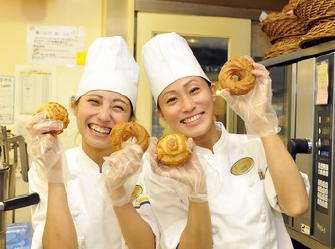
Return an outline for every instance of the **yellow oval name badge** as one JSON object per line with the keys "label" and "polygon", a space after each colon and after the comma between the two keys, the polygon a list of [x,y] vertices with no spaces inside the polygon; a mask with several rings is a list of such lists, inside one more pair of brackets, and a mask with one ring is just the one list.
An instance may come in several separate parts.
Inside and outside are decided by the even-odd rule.
{"label": "yellow oval name badge", "polygon": [[244,157],[246,158],[243,158],[234,163],[232,167],[231,168],[231,173],[234,175],[241,175],[247,173],[252,168],[254,164],[254,160],[253,159],[249,157]]}

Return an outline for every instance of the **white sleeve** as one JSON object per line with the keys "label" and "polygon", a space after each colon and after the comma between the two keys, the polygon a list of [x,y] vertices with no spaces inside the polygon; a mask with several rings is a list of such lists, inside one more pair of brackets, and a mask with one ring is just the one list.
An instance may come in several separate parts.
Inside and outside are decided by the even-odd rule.
{"label": "white sleeve", "polygon": [[[266,194],[269,202],[272,208],[279,212],[283,212],[278,203],[277,195],[272,179],[271,175],[269,171],[267,171],[265,177],[264,181],[265,189]],[[310,185],[308,177],[305,173],[300,172],[301,175],[303,179],[306,189],[306,190],[309,195],[310,189]]]}
{"label": "white sleeve", "polygon": [[268,200],[271,207],[277,211],[282,213],[283,212],[280,207],[278,203],[277,195],[272,179],[269,169],[266,173],[264,180],[264,186],[266,195]]}
{"label": "white sleeve", "polygon": [[33,193],[34,192],[38,193],[40,200],[38,204],[31,206],[32,226],[34,230],[32,241],[32,245],[31,249],[43,249],[42,240],[46,218],[48,193],[48,182],[46,177],[38,171],[38,167],[33,163],[28,173],[29,181],[28,180],[29,186],[29,192]]}

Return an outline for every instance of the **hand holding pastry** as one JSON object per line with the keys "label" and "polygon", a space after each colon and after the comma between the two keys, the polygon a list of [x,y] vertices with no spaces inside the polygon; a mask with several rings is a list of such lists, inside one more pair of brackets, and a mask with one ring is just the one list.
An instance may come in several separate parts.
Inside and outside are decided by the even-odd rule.
{"label": "hand holding pastry", "polygon": [[[41,106],[35,113],[31,121],[26,127],[31,137],[30,141],[28,143],[28,153],[34,158],[35,162],[40,168],[43,173],[47,176],[49,182],[63,182],[63,165],[65,161],[63,158],[63,151],[61,148],[60,143],[56,135],[60,134],[67,125],[68,123],[68,114],[65,108],[58,103],[50,102]],[[63,121],[56,119],[60,117],[64,120]]]}
{"label": "hand holding pastry", "polygon": [[224,89],[228,88],[231,95],[243,95],[249,92],[254,86],[256,81],[256,77],[252,74],[253,66],[252,62],[246,57],[235,57],[224,64],[221,69],[218,77],[221,88]]}
{"label": "hand holding pastry", "polygon": [[230,93],[228,89],[223,89],[219,95],[223,97],[229,105],[245,122],[246,129],[248,135],[262,137],[271,134],[278,133],[280,130],[276,113],[272,106],[272,97],[271,78],[269,77],[269,73],[263,65],[256,63],[249,57],[245,57],[252,63],[253,67],[252,74],[256,76],[256,83],[252,90],[244,95],[237,96]]}
{"label": "hand holding pastry", "polygon": [[126,181],[140,170],[141,164],[141,160],[143,153],[141,146],[130,141],[123,142],[123,148],[117,151],[112,153],[109,157],[104,158],[108,165],[104,172],[104,179],[106,188],[109,196],[112,201],[114,206],[121,206],[129,202],[131,197],[131,193],[135,186],[127,186],[127,190],[125,185]]}
{"label": "hand holding pastry", "polygon": [[[58,103],[54,102],[47,102],[39,107],[35,112],[34,115],[41,114],[42,116],[43,114],[45,119],[42,125],[43,127],[40,127],[40,129],[44,127],[45,129],[44,134],[46,133],[50,133],[52,135],[58,135],[62,133],[67,127],[70,121],[69,121],[67,109],[63,106]],[[57,121],[58,122],[53,122],[53,121]],[[50,123],[46,122],[49,121]],[[61,127],[59,126],[62,125]]]}
{"label": "hand holding pastry", "polygon": [[152,139],[151,145],[149,150],[151,157],[151,167],[153,172],[158,175],[169,178],[174,179],[180,182],[189,186],[190,190],[189,199],[195,202],[202,202],[207,201],[207,192],[206,177],[203,170],[202,166],[197,157],[196,152],[192,153],[194,149],[195,145],[193,139],[188,139],[187,143],[187,147],[190,154],[187,158],[187,160],[177,166],[175,165],[172,167],[162,163],[158,160],[157,149],[157,140]]}

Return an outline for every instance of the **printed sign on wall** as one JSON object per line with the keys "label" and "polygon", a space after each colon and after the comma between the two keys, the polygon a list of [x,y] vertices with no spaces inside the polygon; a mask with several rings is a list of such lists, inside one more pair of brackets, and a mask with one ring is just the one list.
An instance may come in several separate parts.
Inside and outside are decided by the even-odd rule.
{"label": "printed sign on wall", "polygon": [[85,32],[84,28],[72,27],[52,26],[28,25],[27,52],[27,60],[28,64],[53,65],[73,66],[77,65],[77,54],[84,51],[84,40]]}

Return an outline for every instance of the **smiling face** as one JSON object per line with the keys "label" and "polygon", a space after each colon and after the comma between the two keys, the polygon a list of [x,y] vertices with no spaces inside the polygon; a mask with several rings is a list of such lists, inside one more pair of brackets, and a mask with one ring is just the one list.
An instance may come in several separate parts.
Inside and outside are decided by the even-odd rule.
{"label": "smiling face", "polygon": [[[209,134],[217,134],[214,123],[214,109],[215,89],[215,85],[213,84],[209,87],[207,83],[203,78],[194,76],[189,76],[177,80],[163,90],[158,99],[160,110],[157,110],[157,114],[167,122],[177,133],[181,133],[196,140],[204,140],[213,139],[213,137]],[[216,141],[218,137],[215,137],[214,140]]]}
{"label": "smiling face", "polygon": [[82,137],[82,146],[85,152],[89,155],[94,151],[98,151],[104,155],[110,155],[112,151],[109,139],[109,134],[111,130],[116,123],[128,121],[131,119],[132,109],[130,102],[128,98],[118,93],[110,91],[98,91],[91,91],[82,96],[77,103],[73,102],[72,107],[77,120],[78,129]]}

